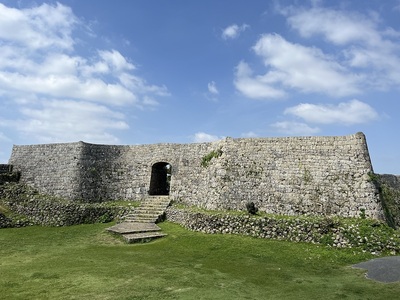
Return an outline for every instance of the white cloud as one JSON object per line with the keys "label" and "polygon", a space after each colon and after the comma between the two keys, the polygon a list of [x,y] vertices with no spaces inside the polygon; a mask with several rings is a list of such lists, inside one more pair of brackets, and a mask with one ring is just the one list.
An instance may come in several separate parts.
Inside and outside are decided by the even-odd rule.
{"label": "white cloud", "polygon": [[311,127],[308,125],[304,123],[288,121],[285,121],[281,122],[277,122],[273,124],[271,124],[271,127],[278,131],[280,133],[291,135],[313,135],[319,132],[321,130],[317,127]]}
{"label": "white cloud", "polygon": [[247,97],[255,99],[271,99],[283,98],[286,94],[284,90],[277,88],[271,85],[278,80],[272,79],[272,75],[268,78],[261,76],[253,76],[253,72],[247,63],[241,61],[236,68],[234,83],[237,90]]}
{"label": "white cloud", "polygon": [[363,42],[369,44],[376,44],[381,42],[380,34],[376,30],[376,21],[361,14],[323,8],[314,8],[310,9],[297,9],[291,10],[287,19],[290,26],[294,29],[298,30],[301,36],[308,38],[319,33],[321,35],[334,44],[341,45],[357,42]]}
{"label": "white cloud", "polygon": [[219,93],[218,89],[215,82],[214,81],[210,81],[212,82],[208,83],[208,90],[211,94],[216,95],[220,94]]}
{"label": "white cloud", "polygon": [[240,135],[243,137],[248,138],[253,138],[258,137],[258,135],[252,131],[247,132]]}
{"label": "white cloud", "polygon": [[193,136],[193,140],[195,143],[210,142],[216,141],[221,139],[224,137],[219,137],[215,135],[208,134],[203,132],[198,132]]}
{"label": "white cloud", "polygon": [[0,70],[0,88],[4,91],[17,91],[21,93],[32,93],[36,94],[47,95],[51,97],[70,98],[80,99],[88,101],[107,103],[113,105],[122,105],[131,104],[136,101],[136,95],[131,91],[118,84],[114,84],[108,83],[100,79],[94,77],[86,79],[75,76],[59,74],[54,74],[42,77],[35,75],[30,75],[20,74],[16,72],[8,72]]}
{"label": "white cloud", "polygon": [[256,54],[262,58],[268,71],[263,77],[268,84],[279,83],[285,88],[295,89],[305,93],[326,93],[332,96],[344,96],[354,94],[359,92],[358,83],[359,78],[347,72],[346,68],[325,54],[319,49],[312,47],[307,47],[289,42],[279,35],[275,34],[267,34],[262,36],[253,48]]}
{"label": "white cloud", "polygon": [[113,49],[114,50],[108,51],[99,51],[99,55],[103,60],[106,63],[118,74],[125,71],[134,70],[135,66],[127,61],[125,57],[124,57],[117,51]]}
{"label": "white cloud", "polygon": [[296,116],[303,119],[307,122],[321,124],[339,124],[350,125],[370,122],[378,118],[377,112],[369,105],[358,100],[355,99],[348,102],[343,102],[336,105],[318,104],[320,105],[306,103],[291,107],[286,109],[284,113]]}
{"label": "white cloud", "polygon": [[240,26],[236,24],[233,24],[229,26],[222,30],[222,38],[226,40],[229,39],[234,39],[238,37],[239,37],[240,34],[250,27],[249,25],[245,24],[240,25]]}
{"label": "white cloud", "polygon": [[115,112],[104,106],[93,103],[69,100],[42,100],[41,103],[34,108],[29,108],[25,107],[21,109],[22,118],[9,124],[25,135],[44,143],[52,142],[85,140],[85,141],[97,143],[115,143],[119,140],[111,134],[112,130],[124,130],[129,128],[128,124],[124,121],[124,114]]}
{"label": "white cloud", "polygon": [[[131,107],[146,108],[154,108],[158,103],[156,97],[169,95],[168,89],[164,86],[152,85],[136,74],[137,70],[136,66],[115,49],[89,49],[94,55],[89,57],[83,56],[75,50],[76,36],[86,33],[85,25],[77,18],[69,7],[58,3],[54,5],[46,4],[27,9],[10,8],[0,3],[0,98],[11,105],[14,111],[22,113],[22,119],[15,127],[19,133],[29,135],[40,141],[87,140],[94,142],[114,142],[118,140],[113,133],[128,128],[122,112]],[[10,116],[2,116],[6,124],[12,124],[12,120],[5,120]]]}
{"label": "white cloud", "polygon": [[267,69],[266,73],[262,75],[253,75],[253,72],[247,63],[241,61],[236,68],[234,84],[237,90],[247,97],[257,99],[278,99],[284,97],[289,90],[295,90],[304,93],[314,93],[327,94],[331,96],[338,97],[356,94],[360,93],[359,84],[362,77],[348,72],[347,68],[334,60],[330,56],[325,54],[319,49],[312,47],[307,47],[289,42],[279,35],[275,34],[264,34],[257,42],[253,48],[254,52],[263,59],[264,64]]}
{"label": "white cloud", "polygon": [[152,106],[154,107],[159,105],[159,102],[154,99],[154,98],[147,96],[146,95],[143,99],[143,104],[146,106]]}
{"label": "white cloud", "polygon": [[288,16],[288,22],[293,29],[298,31],[300,35],[306,38],[321,36],[328,42],[338,47],[337,50],[344,58],[341,64],[350,67],[357,68],[358,73],[368,73],[368,77],[364,75],[364,80],[366,87],[379,88],[386,88],[400,83],[400,59],[399,55],[400,47],[398,40],[400,32],[392,28],[381,28],[380,20],[377,14],[364,15],[355,12],[329,9],[325,8],[314,8],[310,9],[295,9],[287,10],[284,14]]}
{"label": "white cloud", "polygon": [[343,97],[354,96],[373,89],[383,90],[400,86],[400,46],[399,41],[400,31],[390,27],[383,27],[378,13],[371,13],[366,15],[356,12],[338,10],[316,6],[309,8],[300,8],[292,6],[278,9],[286,18],[292,29],[305,39],[311,39],[316,46],[312,47],[303,44],[290,42],[278,34],[263,34],[253,47],[254,53],[262,59],[266,72],[253,75],[251,69],[245,62],[241,62],[236,69],[235,76],[235,86],[238,91],[250,98],[279,98],[292,91],[310,94],[320,94],[335,97]]}
{"label": "white cloud", "polygon": [[73,48],[74,42],[71,35],[74,25],[79,22],[70,8],[58,3],[54,6],[46,4],[32,8],[19,10],[20,9],[10,8],[0,3],[0,39],[9,42],[24,46],[33,50],[54,47],[69,50]]}

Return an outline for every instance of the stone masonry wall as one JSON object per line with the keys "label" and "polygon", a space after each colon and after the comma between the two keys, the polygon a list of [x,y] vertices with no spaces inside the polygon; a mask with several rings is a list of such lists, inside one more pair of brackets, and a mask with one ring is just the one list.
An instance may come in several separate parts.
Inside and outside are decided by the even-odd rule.
{"label": "stone masonry wall", "polygon": [[294,215],[306,214],[311,212],[326,215],[358,216],[361,211],[365,211],[366,215],[375,218],[382,218],[378,192],[370,178],[369,173],[373,172],[364,135],[360,133],[355,135],[340,137],[311,137],[223,140],[219,146],[223,153],[219,158],[212,160],[208,168],[207,178],[210,189],[206,193],[214,197],[204,195],[201,203],[192,202],[191,204],[201,206],[208,209],[244,209],[246,202],[252,201],[262,211],[279,214]]}
{"label": "stone masonry wall", "polygon": [[43,193],[56,195],[71,199],[76,198],[79,191],[79,184],[80,180],[79,176],[80,160],[83,145],[82,141],[77,143],[59,144],[27,145],[28,146],[14,146],[9,163],[13,165],[13,170],[21,172],[20,182],[25,183],[37,189]]}
{"label": "stone masonry wall", "polygon": [[[130,146],[94,145],[81,142],[65,144],[22,146],[14,146],[10,162],[21,175],[21,182],[32,185],[40,191],[72,199],[78,199],[90,202],[125,199],[140,200],[148,196],[152,167],[156,162],[167,162],[172,166],[170,193],[173,200],[192,206],[197,206],[209,209],[221,209],[244,210],[247,202],[252,201],[262,212],[291,215],[313,214],[355,216],[363,212],[369,217],[382,219],[382,210],[380,205],[378,191],[369,178],[372,168],[364,135],[360,133],[354,135],[338,137],[318,137],[227,139],[211,143],[187,144],[161,144]],[[202,160],[213,151],[218,154],[205,165]]]}

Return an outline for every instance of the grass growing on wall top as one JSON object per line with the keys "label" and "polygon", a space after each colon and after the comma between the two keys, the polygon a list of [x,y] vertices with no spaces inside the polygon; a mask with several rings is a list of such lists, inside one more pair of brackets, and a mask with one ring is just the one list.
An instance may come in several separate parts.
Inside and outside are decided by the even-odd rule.
{"label": "grass growing on wall top", "polygon": [[222,151],[221,149],[217,149],[219,150],[214,150],[209,153],[202,158],[201,166],[204,167],[208,167],[208,166],[213,158],[217,158],[221,156],[223,152]]}
{"label": "grass growing on wall top", "polygon": [[0,230],[0,267],[1,271],[0,284],[1,297],[5,299],[197,299],[396,299],[400,291],[400,283],[384,284],[365,279],[362,270],[349,268],[352,264],[360,262],[373,256],[363,253],[354,254],[351,250],[335,250],[315,245],[258,239],[233,235],[209,235],[188,231],[172,223],[159,224],[169,236],[148,244],[126,245],[104,232],[107,224],[84,225],[55,228],[32,227]]}
{"label": "grass growing on wall top", "polygon": [[29,225],[37,225],[56,226],[73,225],[85,223],[109,222],[126,214],[136,207],[140,205],[140,201],[124,201],[124,200],[95,203],[73,201],[54,196],[39,193],[39,192],[31,187],[22,184],[14,183],[4,185],[0,185],[0,212],[11,221],[6,224],[0,223],[0,227],[17,227]]}

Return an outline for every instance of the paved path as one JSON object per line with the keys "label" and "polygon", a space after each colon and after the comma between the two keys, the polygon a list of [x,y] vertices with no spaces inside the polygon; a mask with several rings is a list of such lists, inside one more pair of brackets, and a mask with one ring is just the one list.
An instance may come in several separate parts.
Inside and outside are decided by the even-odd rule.
{"label": "paved path", "polygon": [[386,283],[400,282],[400,256],[393,256],[387,257],[379,258],[353,265],[354,268],[367,269],[366,277],[373,280]]}

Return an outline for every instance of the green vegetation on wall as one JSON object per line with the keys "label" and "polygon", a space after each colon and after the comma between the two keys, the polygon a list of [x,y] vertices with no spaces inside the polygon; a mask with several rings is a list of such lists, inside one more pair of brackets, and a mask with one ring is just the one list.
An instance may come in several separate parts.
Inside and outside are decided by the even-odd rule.
{"label": "green vegetation on wall", "polygon": [[[17,183],[8,183],[0,186],[0,228],[9,227],[18,227],[32,225],[57,226],[64,226],[88,223],[102,223],[109,222],[126,214],[131,208],[126,200],[125,203],[117,202],[91,203],[84,203],[68,200],[58,197],[41,194],[33,188]],[[129,202],[132,208],[137,204]]]}
{"label": "green vegetation on wall", "polygon": [[213,158],[217,158],[221,156],[223,152],[222,151],[221,149],[217,149],[219,150],[214,150],[209,153],[210,154],[205,155],[202,159],[201,166],[206,167],[207,167]]}
{"label": "green vegetation on wall", "polygon": [[377,188],[379,192],[382,206],[385,217],[387,224],[393,228],[400,228],[400,189],[394,187],[389,185],[384,179],[385,175],[381,175],[372,173],[369,173],[370,181],[374,183]]}

